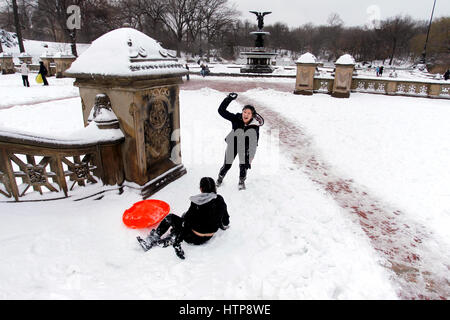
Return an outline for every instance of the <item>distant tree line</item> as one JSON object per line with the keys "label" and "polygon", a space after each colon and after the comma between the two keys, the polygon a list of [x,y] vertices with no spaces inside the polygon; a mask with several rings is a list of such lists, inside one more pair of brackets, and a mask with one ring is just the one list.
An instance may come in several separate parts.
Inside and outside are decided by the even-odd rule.
{"label": "distant tree line", "polygon": [[[212,55],[228,59],[237,58],[239,48],[252,46],[255,38],[248,33],[257,29],[256,20],[241,20],[241,13],[227,0],[0,0],[4,5],[0,9],[0,28],[17,33],[17,23],[21,34],[24,38],[37,40],[74,43],[89,43],[108,31],[127,25],[141,31],[158,40],[168,49],[176,50],[179,57],[182,52],[194,56],[203,56],[209,59]],[[291,51],[294,56],[308,51],[324,60],[333,61],[345,53],[350,53],[359,61],[383,60],[392,64],[395,59],[418,60],[422,53],[429,22],[414,19],[408,16],[397,16],[384,19],[374,26],[346,27],[338,14],[331,14],[326,24],[316,25],[309,23],[293,28],[288,27],[285,23],[266,24],[265,30],[272,34],[266,40],[266,46],[279,50]],[[432,26],[427,51],[427,61],[436,64],[447,64],[450,59],[450,17],[436,18]],[[66,23],[68,18],[67,7],[74,4],[81,7],[81,30],[68,30]],[[17,8],[17,20],[15,16],[15,4]]]}

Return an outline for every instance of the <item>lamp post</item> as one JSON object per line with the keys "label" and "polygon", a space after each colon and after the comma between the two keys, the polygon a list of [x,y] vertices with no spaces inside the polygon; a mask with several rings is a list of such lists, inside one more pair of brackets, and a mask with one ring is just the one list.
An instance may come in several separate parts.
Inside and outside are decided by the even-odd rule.
{"label": "lamp post", "polygon": [[424,64],[426,63],[426,55],[427,45],[429,38],[432,22],[435,8],[436,2],[436,0],[434,0],[434,3],[432,11],[431,17],[428,28],[427,35],[424,48],[422,55],[421,63]]}

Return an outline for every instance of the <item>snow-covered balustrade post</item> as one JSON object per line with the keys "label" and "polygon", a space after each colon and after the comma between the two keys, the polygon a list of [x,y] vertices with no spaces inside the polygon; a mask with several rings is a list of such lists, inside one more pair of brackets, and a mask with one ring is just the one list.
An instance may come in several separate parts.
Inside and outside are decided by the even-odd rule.
{"label": "snow-covered balustrade post", "polygon": [[19,60],[21,64],[24,63],[28,64],[28,65],[32,64],[32,56],[27,53],[23,52],[25,53],[21,53],[18,58],[19,58]]}
{"label": "snow-covered balustrade post", "polygon": [[70,68],[72,64],[76,59],[76,57],[71,54],[66,53],[62,52],[58,52],[60,53],[56,53],[53,57],[54,62],[56,65],[56,78],[62,78],[66,77],[65,72]]}
{"label": "snow-covered balustrade post", "polygon": [[314,77],[316,70],[318,66],[317,60],[315,56],[308,52],[302,55],[296,62],[297,66],[296,88],[295,89],[294,94],[311,95],[313,94],[314,84]]}
{"label": "snow-covered balustrade post", "polygon": [[332,96],[340,98],[350,98],[350,90],[351,90],[353,74],[355,65],[355,61],[353,57],[349,54],[345,54],[338,59],[335,64],[336,69],[335,72],[335,77],[333,87]]}
{"label": "snow-covered balustrade post", "polygon": [[15,72],[15,68],[12,54],[4,52],[0,54],[1,74],[14,74]]}
{"label": "snow-covered balustrade post", "polygon": [[186,71],[182,64],[156,41],[144,34],[131,28],[122,28],[110,32],[97,39],[72,65],[66,73],[76,79],[75,85],[79,87],[82,101],[84,122],[87,124],[91,109],[98,94],[106,94],[111,102],[111,107],[117,117],[125,136],[122,151],[125,179],[141,186],[144,199],[186,173],[181,161],[180,149],[180,137],[179,86]]}
{"label": "snow-covered balustrade post", "polygon": [[48,71],[48,77],[56,75],[55,74],[55,68],[52,68],[51,64],[54,63],[53,54],[46,52],[40,56],[40,60],[41,60]]}

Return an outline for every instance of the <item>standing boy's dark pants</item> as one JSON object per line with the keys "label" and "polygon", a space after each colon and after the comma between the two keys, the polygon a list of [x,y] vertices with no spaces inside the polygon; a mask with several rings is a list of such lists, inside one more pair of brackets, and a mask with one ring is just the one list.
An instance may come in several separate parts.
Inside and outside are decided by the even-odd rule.
{"label": "standing boy's dark pants", "polygon": [[26,87],[30,87],[28,76],[24,76],[24,74],[22,77],[23,81],[23,85]]}
{"label": "standing boy's dark pants", "polygon": [[[225,157],[224,164],[219,173],[221,177],[225,177],[225,176],[230,169],[231,169],[233,160],[235,159],[238,154],[237,146],[237,143],[232,144],[228,144]],[[245,159],[243,164],[241,158],[242,157],[244,156],[239,155],[240,161],[240,178],[245,180],[247,176],[247,171],[249,167],[248,162],[249,164],[249,157],[248,152],[245,152]]]}
{"label": "standing boy's dark pants", "polygon": [[46,76],[41,74],[42,75],[43,83],[44,81],[44,86],[48,86],[49,84],[46,78]]}

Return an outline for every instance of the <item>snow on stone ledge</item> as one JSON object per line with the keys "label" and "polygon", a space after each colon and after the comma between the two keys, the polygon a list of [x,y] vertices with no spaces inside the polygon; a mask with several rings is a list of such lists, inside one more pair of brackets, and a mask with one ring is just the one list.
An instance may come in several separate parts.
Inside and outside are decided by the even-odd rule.
{"label": "snow on stone ledge", "polygon": [[186,74],[186,70],[181,63],[156,41],[143,33],[131,28],[120,28],[107,33],[96,40],[92,44],[71,66],[66,73],[75,77],[134,77],[173,75],[181,76]]}
{"label": "snow on stone ledge", "polygon": [[24,131],[20,131],[8,128],[4,128],[0,127],[0,138],[7,138],[21,141],[26,144],[28,143],[33,144],[45,144],[63,146],[71,147],[76,146],[82,146],[99,144],[118,141],[124,139],[124,133],[119,129],[99,129],[95,123],[93,122],[83,129],[75,131],[69,134],[62,136],[39,135],[37,134]]}
{"label": "snow on stone ledge", "polygon": [[297,63],[310,64],[316,64],[317,62],[317,58],[312,54],[308,52],[298,58]]}
{"label": "snow on stone ledge", "polygon": [[53,58],[69,58],[67,59],[71,58],[72,59],[76,57],[70,53],[64,52],[58,52],[53,55]]}
{"label": "snow on stone ledge", "polygon": [[354,58],[349,54],[345,54],[338,59],[335,64],[338,65],[355,65],[356,63]]}

